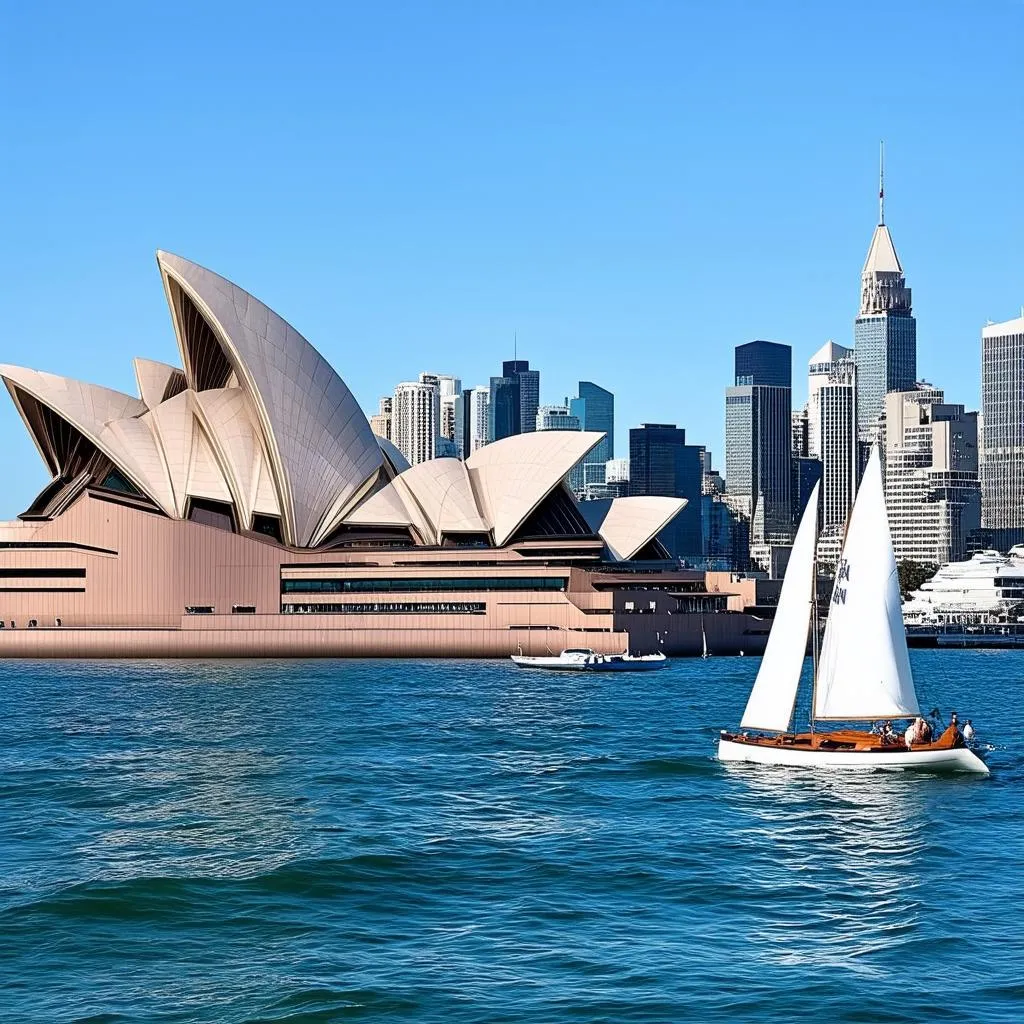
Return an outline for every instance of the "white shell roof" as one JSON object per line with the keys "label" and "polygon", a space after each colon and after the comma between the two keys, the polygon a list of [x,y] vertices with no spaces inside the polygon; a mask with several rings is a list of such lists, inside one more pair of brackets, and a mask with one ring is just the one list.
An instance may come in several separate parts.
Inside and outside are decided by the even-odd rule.
{"label": "white shell roof", "polygon": [[344,518],[344,525],[395,527],[408,527],[417,525],[398,489],[392,481],[372,495]]}
{"label": "white shell roof", "polygon": [[184,374],[181,369],[159,362],[138,357],[132,360],[140,397],[149,409],[153,409],[163,401],[169,384],[177,377],[184,383]]}
{"label": "white shell roof", "polygon": [[[0,375],[13,389],[19,389],[49,408],[73,426],[111,460],[122,473],[166,512],[172,515],[173,505],[155,438],[146,425],[133,423],[114,426],[123,420],[133,421],[148,411],[141,400],[114,390],[39,371],[5,365],[0,367]],[[44,451],[42,440],[32,435],[40,451]]]}
{"label": "white shell roof", "polygon": [[[157,259],[162,272],[186,292],[218,337],[242,386],[247,389],[261,426],[278,488],[286,539],[305,547],[322,538],[336,509],[355,499],[384,462],[381,451],[358,404],[340,377],[307,340],[268,307],[221,276],[173,254],[158,252]],[[178,336],[189,384],[193,385],[185,339]]]}
{"label": "white shell roof", "polygon": [[399,448],[391,441],[379,435],[374,435],[379,446],[387,462],[389,463],[395,474],[399,474],[409,469],[411,465]]}
{"label": "white shell roof", "polygon": [[[503,546],[530,514],[605,435],[596,432],[548,431],[511,436],[477,450],[466,462],[443,457],[411,467],[392,442],[375,436],[347,387],[312,346],[271,310],[220,276],[171,254],[158,253],[186,370],[142,358],[133,362],[141,399],[106,388],[19,367],[0,367],[0,372],[31,429],[18,395],[27,395],[55,412],[98,447],[136,487],[173,518],[185,516],[189,495],[234,503],[243,530],[254,512],[281,516],[286,542],[300,547],[319,544],[337,524],[410,527],[426,544],[439,544],[447,533],[492,533],[494,545]],[[598,531],[618,558],[630,558],[686,504],[678,498],[616,499]],[[226,387],[195,391],[187,343],[177,316],[179,288],[206,321],[231,367]],[[55,461],[46,438],[33,437],[49,466]]]}
{"label": "white shell roof", "polygon": [[[210,390],[194,393],[194,403],[231,485],[244,522],[248,524],[256,507],[258,488],[261,474],[269,479],[254,414],[245,391],[241,387]],[[272,507],[277,515],[276,502]]]}
{"label": "white shell roof", "polygon": [[195,425],[191,404],[192,393],[184,392],[159,405],[142,418],[149,423],[160,444],[169,481],[173,493],[174,515],[181,519],[185,513],[189,470]]}
{"label": "white shell roof", "polygon": [[402,473],[394,482],[399,491],[407,491],[431,527],[431,543],[440,544],[444,533],[487,533],[490,528],[479,512],[465,463],[455,458],[440,458],[419,463]]}
{"label": "white shell roof", "polygon": [[490,444],[474,452],[465,463],[481,514],[493,526],[495,546],[503,546],[529,514],[563,479],[580,460],[604,438],[604,433],[573,431],[543,431],[510,436]]}
{"label": "white shell roof", "polygon": [[631,559],[688,505],[687,499],[670,497],[645,495],[616,498],[612,500],[605,516],[598,529],[598,533],[605,542],[613,558],[620,562]]}

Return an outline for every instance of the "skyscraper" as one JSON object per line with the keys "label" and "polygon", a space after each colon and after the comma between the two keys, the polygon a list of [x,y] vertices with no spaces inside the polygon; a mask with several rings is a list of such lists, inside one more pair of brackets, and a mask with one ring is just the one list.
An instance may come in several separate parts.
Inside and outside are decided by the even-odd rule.
{"label": "skyscraper", "polygon": [[997,532],[994,542],[1003,549],[1024,541],[1024,309],[1021,317],[1007,322],[990,324],[982,329],[981,413],[984,425],[981,465],[982,501],[982,526]]}
{"label": "skyscraper", "polygon": [[629,495],[657,495],[687,498],[689,504],[657,537],[673,556],[693,560],[701,558],[703,553],[703,537],[701,495],[702,470],[700,447],[685,443],[685,430],[670,424],[645,424],[630,430]]}
{"label": "skyscraper", "polygon": [[380,397],[378,412],[370,417],[369,421],[371,429],[375,435],[391,440],[392,428],[392,406],[393,400],[391,396]]}
{"label": "skyscraper", "polygon": [[819,391],[823,384],[828,382],[838,363],[853,360],[853,350],[830,340],[810,358],[808,365],[808,399],[806,408],[808,431],[808,456],[820,458],[820,434]]}
{"label": "skyscraper", "polygon": [[439,432],[440,436],[452,442],[456,442],[456,430],[457,410],[460,394],[446,394],[440,396],[440,417]]}
{"label": "skyscraper", "polygon": [[530,369],[527,360],[503,361],[501,377],[491,377],[490,393],[491,439],[496,440],[516,434],[535,431],[536,417],[539,404],[539,371]]}
{"label": "skyscraper", "polygon": [[438,415],[439,399],[437,386],[431,382],[402,382],[396,387],[392,404],[392,440],[412,466],[435,457],[438,432]]}
{"label": "skyscraper", "polygon": [[928,388],[905,392],[892,392],[886,396],[885,423],[885,484],[887,512],[896,558],[941,564],[966,558],[968,535],[980,526],[981,498],[978,474],[977,413],[966,412],[963,405],[945,404],[942,390]]}
{"label": "skyscraper", "polygon": [[563,405],[549,405],[539,407],[536,417],[536,431],[563,430],[569,430],[578,431],[582,429],[579,418],[570,411],[568,404]]}
{"label": "skyscraper", "polygon": [[765,341],[757,341],[736,347],[735,386],[726,390],[726,487],[729,494],[742,502],[752,523],[751,539],[760,543],[774,537],[785,537],[791,533],[791,463],[792,431],[791,350],[789,346]]}
{"label": "skyscraper", "polygon": [[461,458],[467,458],[474,452],[488,443],[490,439],[488,434],[489,426],[490,387],[486,385],[480,385],[465,389],[459,397],[457,412],[459,450]]}
{"label": "skyscraper", "polygon": [[903,270],[884,219],[884,184],[880,183],[879,200],[879,222],[875,230],[862,271],[861,302],[854,329],[854,349],[857,374],[857,418],[859,439],[869,441],[875,436],[877,422],[884,409],[885,396],[888,392],[913,390],[916,379],[916,322],[912,314],[911,291],[906,284]]}
{"label": "skyscraper", "polygon": [[[814,408],[817,419],[816,445],[822,467],[821,505],[823,531],[831,529],[838,535],[844,527],[854,499],[858,478],[857,413],[857,369],[851,357],[817,363],[819,367],[828,366],[828,373],[819,373],[815,388]],[[835,345],[837,350],[850,352]]]}
{"label": "skyscraper", "polygon": [[582,465],[580,478],[582,485],[605,482],[605,463],[614,457],[614,394],[590,381],[580,381],[578,385],[578,397],[570,401],[570,411],[579,419],[582,430],[605,433],[605,438],[586,456]]}

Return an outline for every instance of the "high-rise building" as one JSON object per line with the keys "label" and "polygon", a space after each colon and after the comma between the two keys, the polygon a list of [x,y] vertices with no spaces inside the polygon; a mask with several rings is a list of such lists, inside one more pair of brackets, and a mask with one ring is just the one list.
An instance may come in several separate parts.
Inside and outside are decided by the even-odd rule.
{"label": "high-rise building", "polygon": [[701,493],[701,459],[699,446],[685,444],[685,430],[670,424],[645,424],[630,430],[629,495],[657,495],[687,498],[689,504],[659,535],[658,539],[673,556],[694,560],[703,556],[703,539]]}
{"label": "high-rise building", "polygon": [[489,442],[489,411],[491,391],[489,385],[480,385],[463,390],[456,406],[457,430],[457,439],[461,458],[467,458]]}
{"label": "high-rise building", "polygon": [[912,314],[911,289],[907,287],[902,266],[897,256],[891,236],[884,220],[884,186],[879,187],[879,222],[875,230],[862,271],[861,302],[854,329],[854,350],[857,373],[857,405],[858,435],[862,441],[870,441],[876,436],[878,419],[884,411],[885,397],[888,392],[913,390],[916,379],[916,321]]}
{"label": "high-rise building", "polygon": [[460,394],[445,394],[440,396],[440,418],[439,433],[441,437],[454,443],[457,439],[457,409],[459,402]]}
{"label": "high-rise building", "polygon": [[726,487],[729,494],[745,504],[747,517],[751,520],[751,539],[759,543],[772,539],[782,540],[791,535],[791,469],[792,425],[791,350],[789,346],[765,341],[756,341],[736,348],[735,377],[736,385],[726,390]]}
{"label": "high-rise building", "polygon": [[821,482],[822,472],[822,465],[819,459],[803,456],[794,456],[791,465],[791,498],[792,502],[791,513],[792,523],[798,524],[815,484]]}
{"label": "high-rise building", "polygon": [[806,406],[800,410],[794,410],[791,415],[791,454],[794,459],[808,457],[809,437],[809,429],[808,412]]}
{"label": "high-rise building", "polygon": [[981,413],[983,422],[982,475],[982,523],[986,529],[994,531],[995,543],[1004,550],[1016,543],[1024,543],[1024,308],[1021,317],[1007,322],[990,324],[982,329]]}
{"label": "high-rise building", "polygon": [[436,383],[420,382],[402,382],[396,387],[392,404],[392,441],[412,465],[435,458],[438,433],[438,418],[439,398]]}
{"label": "high-rise building", "polygon": [[892,392],[885,397],[885,486],[888,517],[896,559],[942,564],[967,558],[967,539],[970,532],[979,528],[981,517],[981,490],[978,474],[977,413],[966,412],[963,405],[946,404],[941,390],[929,388],[906,392]]}
{"label": "high-rise building", "polygon": [[585,458],[581,468],[581,481],[583,485],[605,482],[605,465],[614,455],[614,394],[590,381],[579,381],[578,386],[578,396],[569,402],[570,411],[579,418],[582,430],[604,433],[605,437]]}
{"label": "high-rise building", "polygon": [[806,407],[807,421],[807,456],[820,458],[819,441],[820,437],[819,390],[823,384],[827,383],[840,362],[844,363],[853,359],[853,349],[839,345],[830,340],[810,358],[808,365],[808,399]]}
{"label": "high-rise building", "polygon": [[605,468],[605,478],[606,482],[615,483],[623,482],[628,484],[630,477],[629,458],[615,458],[608,461]]}
{"label": "high-rise building", "polygon": [[378,412],[369,418],[370,428],[374,434],[387,440],[392,440],[392,406],[393,400],[391,396],[380,397]]}
{"label": "high-rise building", "polygon": [[830,362],[827,375],[820,375],[816,385],[814,404],[817,426],[815,447],[821,464],[821,524],[823,532],[841,534],[853,503],[858,480],[857,405],[857,370],[852,358],[846,357]]}
{"label": "high-rise building", "polygon": [[516,434],[535,431],[536,417],[539,406],[539,371],[530,369],[527,360],[503,361],[501,377],[491,377],[490,392],[490,434],[492,441]]}
{"label": "high-rise building", "polygon": [[536,417],[536,431],[561,430],[572,430],[577,431],[582,429],[579,418],[571,412],[567,403],[563,405],[549,405],[539,407]]}
{"label": "high-rise building", "polygon": [[762,340],[756,340],[736,347],[734,356],[735,384],[783,387],[792,387],[791,349],[788,345]]}

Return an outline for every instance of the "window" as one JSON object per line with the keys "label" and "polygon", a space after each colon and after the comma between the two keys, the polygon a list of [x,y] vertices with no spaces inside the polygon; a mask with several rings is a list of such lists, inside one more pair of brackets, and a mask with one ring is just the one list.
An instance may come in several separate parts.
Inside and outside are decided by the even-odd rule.
{"label": "window", "polygon": [[252,531],[270,537],[280,543],[283,543],[283,537],[280,518],[276,516],[254,513],[252,521]]}
{"label": "window", "polygon": [[214,606],[185,606],[185,613],[189,615],[204,614],[212,614],[216,611]]}
{"label": "window", "polygon": [[256,614],[256,607],[253,605],[236,605],[238,604],[232,606],[232,614]]}
{"label": "window", "polygon": [[282,579],[281,590],[282,594],[300,593],[387,593],[493,591],[565,591],[568,580],[564,577],[510,577],[386,578]]}
{"label": "window", "polygon": [[371,602],[304,604],[287,602],[282,604],[281,609],[282,614],[451,614],[485,614],[487,605],[483,602]]}
{"label": "window", "polygon": [[234,508],[232,504],[203,498],[189,497],[186,518],[190,521],[235,533]]}
{"label": "window", "polygon": [[100,486],[106,489],[128,494],[133,495],[141,495],[141,492],[129,481],[124,476],[118,469],[113,468],[103,480]]}
{"label": "window", "polygon": [[0,569],[0,578],[8,579],[13,578],[86,578],[86,569],[81,568],[55,567],[53,568],[6,568]]}

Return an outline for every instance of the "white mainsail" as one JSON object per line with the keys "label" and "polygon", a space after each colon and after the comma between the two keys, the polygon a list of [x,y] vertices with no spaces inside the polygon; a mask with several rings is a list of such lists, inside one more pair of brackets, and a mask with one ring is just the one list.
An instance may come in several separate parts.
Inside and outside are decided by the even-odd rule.
{"label": "white mainsail", "polygon": [[910,666],[901,607],[897,568],[886,514],[879,453],[874,446],[849,521],[842,555],[837,571],[820,660],[813,712],[814,719],[848,720],[897,718],[917,716],[919,709]]}
{"label": "white mainsail", "polygon": [[786,732],[789,728],[806,653],[809,623],[811,617],[817,532],[818,484],[812,491],[799,526],[784,579],[777,610],[761,665],[741,721],[741,728]]}

